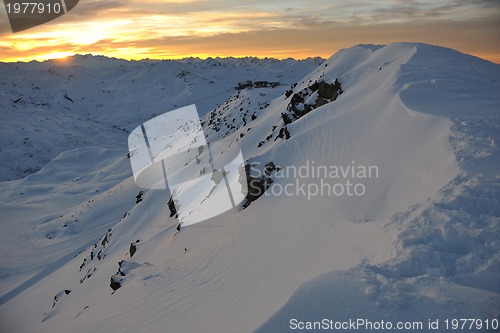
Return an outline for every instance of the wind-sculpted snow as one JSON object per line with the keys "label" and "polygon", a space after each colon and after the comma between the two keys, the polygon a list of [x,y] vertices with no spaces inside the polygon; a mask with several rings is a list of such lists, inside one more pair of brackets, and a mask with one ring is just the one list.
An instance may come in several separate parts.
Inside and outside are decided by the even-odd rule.
{"label": "wind-sculpted snow", "polygon": [[[104,105],[107,112],[93,111],[89,116],[98,128],[114,128],[106,134],[78,143],[82,146],[99,146],[62,154],[38,172],[22,180],[3,183],[0,217],[4,222],[1,290],[0,321],[2,330],[16,332],[286,332],[325,319],[340,323],[352,320],[419,323],[428,331],[430,323],[459,318],[498,319],[500,262],[499,249],[500,196],[498,178],[500,121],[499,66],[441,47],[412,43],[398,43],[385,46],[360,45],[341,51],[298,77],[277,71],[297,70],[298,63],[265,60],[259,68],[257,60],[184,60],[185,68],[170,62],[129,62],[91,57],[74,57],[71,70],[85,77],[76,81],[81,85],[102,80],[98,73],[111,67],[126,74],[127,81],[105,81],[111,95]],[[224,98],[201,102],[203,130],[223,160],[237,147],[242,149],[248,178],[262,180],[267,192],[247,198],[250,203],[198,224],[182,227],[169,208],[169,193],[137,188],[127,167],[126,132],[154,116],[227,88],[233,89]],[[101,92],[66,89],[43,96],[27,92],[16,105],[53,101],[53,96],[70,109],[89,110]],[[177,75],[171,92],[167,88],[161,98],[157,97],[166,70]],[[30,107],[22,107],[18,113],[9,113],[10,121],[26,121]],[[144,97],[118,101],[116,93],[139,91]],[[284,83],[276,87],[247,84],[247,80]],[[46,63],[24,65],[35,72],[50,66]],[[217,89],[211,90],[208,75],[218,76]],[[119,150],[102,149],[114,139]],[[340,87],[343,93],[326,94],[330,87]],[[56,136],[47,136],[47,141],[59,146]],[[195,210],[201,198],[194,198],[190,209]],[[81,64],[91,60],[89,69]],[[73,125],[77,133],[83,125]]]}
{"label": "wind-sculpted snow", "polygon": [[[400,95],[405,105],[417,111],[447,117],[452,121],[450,138],[456,158],[461,169],[458,175],[425,201],[393,215],[385,227],[396,234],[394,257],[386,262],[375,264],[363,263],[346,273],[332,272],[304,284],[281,309],[255,332],[284,332],[290,330],[290,319],[313,322],[331,318],[338,324],[358,319],[365,320],[357,329],[367,329],[366,323],[421,322],[425,331],[430,320],[442,322],[440,328],[444,329],[445,321],[454,318],[479,318],[484,322],[498,319],[500,299],[500,244],[497,240],[500,236],[500,185],[498,181],[500,152],[496,144],[500,138],[500,120],[498,113],[500,98],[496,92],[500,87],[500,70],[498,66],[454,51],[419,44],[415,46],[418,52],[402,68],[396,84],[402,88]],[[462,76],[456,72],[466,72]]]}

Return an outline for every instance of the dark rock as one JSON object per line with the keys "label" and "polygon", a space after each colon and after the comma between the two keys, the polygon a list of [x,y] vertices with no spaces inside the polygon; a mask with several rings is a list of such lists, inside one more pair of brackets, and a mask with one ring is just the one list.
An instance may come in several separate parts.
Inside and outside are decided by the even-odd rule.
{"label": "dark rock", "polygon": [[118,273],[122,276],[126,276],[126,274],[125,273],[121,271],[121,267],[124,262],[124,260],[120,260],[122,261],[118,262],[119,266],[118,270],[117,274]]}
{"label": "dark rock", "polygon": [[[281,115],[285,125],[289,124],[293,121],[286,115],[288,114],[282,113],[281,114]],[[274,132],[275,127],[273,130]]]}
{"label": "dark rock", "polygon": [[73,103],[74,103],[72,99],[65,93],[64,96],[64,98],[72,102]]}
{"label": "dark rock", "polygon": [[319,83],[317,91],[319,96],[322,97],[326,99],[333,99],[333,97],[336,92],[333,84],[331,84],[331,85],[323,81]]}
{"label": "dark rock", "polygon": [[304,102],[304,98],[299,94],[297,94],[297,93],[293,95],[291,100],[291,104],[294,105]]}
{"label": "dark rock", "polygon": [[287,128],[285,126],[284,130],[285,138],[287,141],[290,137],[290,134]]}
{"label": "dark rock", "polygon": [[120,288],[121,288],[121,281],[114,280],[116,279],[116,277],[115,275],[111,277],[110,287],[115,291]]}
{"label": "dark rock", "polygon": [[248,184],[248,190],[247,194],[245,198],[248,202],[250,202],[254,201],[264,194],[264,193],[268,187],[268,185],[265,177],[257,178],[249,177]]}
{"label": "dark rock", "polygon": [[281,128],[279,133],[278,135],[275,139],[275,141],[279,138],[287,140],[290,138],[290,134],[286,126],[282,128]]}
{"label": "dark rock", "polygon": [[298,109],[296,106],[297,105],[290,105],[290,108],[291,110],[294,114],[296,118],[297,119],[298,119],[304,115],[304,112],[303,111]]}
{"label": "dark rock", "polygon": [[175,203],[172,196],[171,196],[167,204],[170,211],[170,217],[177,216],[177,212],[176,208]]}
{"label": "dark rock", "polygon": [[312,109],[311,105],[309,104],[304,104],[304,109],[303,113],[305,114],[309,113]]}
{"label": "dark rock", "polygon": [[269,177],[273,171],[277,170],[277,168],[275,164],[271,161],[265,165],[265,167],[264,171],[266,175],[267,176]]}
{"label": "dark rock", "polygon": [[319,84],[320,83],[316,82],[315,83],[309,86],[308,88],[312,90],[313,91],[314,91],[318,90]]}
{"label": "dark rock", "polygon": [[320,96],[316,99],[315,109],[316,108],[317,108],[330,102],[324,98]]}
{"label": "dark rock", "polygon": [[137,249],[136,245],[133,243],[131,243],[130,246],[129,250],[130,256],[130,257],[134,257],[132,256],[136,253]]}
{"label": "dark rock", "polygon": [[343,93],[343,90],[339,81],[338,80],[337,78],[334,82],[334,88],[338,93],[339,95]]}
{"label": "dark rock", "polygon": [[144,193],[141,189],[136,197],[136,204],[142,201],[143,200],[142,198]]}
{"label": "dark rock", "polygon": [[273,182],[271,177],[271,173],[278,169],[272,161],[266,164],[264,172],[265,176],[255,177],[250,173],[252,166],[249,164],[245,165],[245,169],[247,182],[247,194],[245,198],[246,200],[244,204],[243,203],[243,208],[247,208],[251,203],[261,197]]}

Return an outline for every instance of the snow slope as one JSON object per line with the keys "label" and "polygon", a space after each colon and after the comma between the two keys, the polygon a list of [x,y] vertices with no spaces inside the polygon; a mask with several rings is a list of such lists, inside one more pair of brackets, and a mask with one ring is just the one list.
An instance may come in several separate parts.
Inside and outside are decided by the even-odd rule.
{"label": "snow slope", "polygon": [[[117,192],[116,186],[132,174],[127,155],[127,139],[129,131],[154,116],[186,104],[196,102],[200,113],[205,113],[234,92],[238,83],[253,80],[277,81],[281,83],[275,90],[282,92],[286,86],[301,78],[323,61],[318,58],[297,61],[290,59],[285,60],[246,58],[209,59],[203,60],[194,58],[177,61],[152,61],[130,62],[97,56],[76,56],[63,60],[23,63],[0,63],[1,80],[0,87],[0,137],[2,158],[0,162],[0,180],[13,180],[2,184],[1,198],[2,220],[5,225],[0,248],[6,255],[2,264],[0,288],[2,294],[10,290],[20,290],[37,280],[47,263],[58,262],[63,264],[69,259],[59,261],[69,253],[77,253],[97,240],[133,206],[139,190],[129,179],[130,200],[114,197],[110,206],[109,201],[101,202],[108,190]],[[93,210],[92,216],[77,224],[84,208]],[[20,280],[26,284],[17,289]],[[60,242],[59,235],[65,235],[64,241]],[[21,250],[16,246],[24,241]]]}
{"label": "snow slope", "polygon": [[[203,118],[208,142],[224,139],[215,154],[229,157],[238,146],[256,174],[271,160],[280,170],[272,172],[273,182],[267,192],[244,210],[239,208],[176,232],[177,220],[169,217],[166,191],[145,190],[135,202],[140,190],[132,181],[124,145],[112,150],[100,141],[64,152],[38,172],[21,180],[2,183],[1,219],[5,227],[2,237],[2,289],[0,319],[3,331],[20,332],[287,332],[292,317],[301,321],[367,319],[374,321],[421,321],[466,318],[498,319],[500,313],[499,190],[498,152],[500,66],[444,48],[416,43],[398,43],[385,46],[359,45],[339,52],[290,87],[245,89],[235,92]],[[349,173],[341,177],[293,174],[300,166],[315,167],[377,167],[370,177]],[[110,109],[112,125],[129,130],[139,125],[144,119],[132,114],[144,91],[129,91],[130,101],[126,112]],[[319,103],[322,92],[310,87],[321,80],[331,85],[337,78],[344,92]],[[365,190],[362,195],[347,195],[347,180]],[[329,187],[344,188],[343,194],[313,192]],[[145,71],[139,82],[146,87],[152,73]],[[151,104],[142,109],[146,113],[163,109]],[[113,292],[110,280],[119,281],[122,287]],[[103,121],[104,112],[95,115]],[[119,142],[121,134],[111,138]]]}

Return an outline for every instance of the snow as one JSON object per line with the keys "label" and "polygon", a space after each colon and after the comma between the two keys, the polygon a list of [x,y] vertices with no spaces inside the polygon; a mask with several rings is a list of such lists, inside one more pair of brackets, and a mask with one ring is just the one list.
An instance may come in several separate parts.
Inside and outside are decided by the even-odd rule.
{"label": "snow", "polygon": [[[304,62],[246,59],[192,59],[175,62],[129,62],[99,57],[75,56],[67,63],[0,64],[2,74],[2,150],[7,157],[0,172],[4,180],[27,174],[21,169],[27,165],[42,169],[21,179],[1,182],[0,217],[4,231],[1,235],[0,321],[3,332],[288,332],[292,318],[309,323],[327,318],[340,322],[360,318],[373,321],[430,321],[458,318],[498,319],[500,314],[499,147],[500,66],[442,47],[413,43],[396,43],[385,46],[361,45],[342,50],[320,65],[314,58]],[[170,216],[168,191],[144,189],[139,203],[135,199],[141,189],[135,183],[127,153],[127,133],[157,114],[196,102],[205,133],[222,164],[232,160],[239,148],[254,172],[263,174],[264,165],[271,161],[280,169],[271,173],[273,181],[266,193],[243,210],[242,205],[202,222],[175,230],[180,221]],[[338,78],[344,92],[335,99],[297,118],[287,108],[293,95],[322,80],[331,84]],[[347,177],[295,177],[299,167],[376,168],[370,176],[350,173]],[[206,189],[200,179],[184,185],[184,190],[199,193],[185,211],[197,215]],[[233,90],[237,83],[249,80],[283,81],[282,87]],[[320,189],[347,188],[347,181],[365,189],[363,195],[312,194]],[[320,94],[311,90],[304,103],[313,104]],[[115,292],[109,287],[112,277],[122,285]],[[211,207],[219,209],[217,192],[213,194]],[[291,138],[277,137],[285,126]],[[31,152],[37,152],[38,161],[29,163]],[[284,125],[282,113],[287,114],[293,122]],[[160,94],[161,85],[170,86]],[[131,243],[137,248],[132,257]],[[74,102],[64,98],[63,90]]]}

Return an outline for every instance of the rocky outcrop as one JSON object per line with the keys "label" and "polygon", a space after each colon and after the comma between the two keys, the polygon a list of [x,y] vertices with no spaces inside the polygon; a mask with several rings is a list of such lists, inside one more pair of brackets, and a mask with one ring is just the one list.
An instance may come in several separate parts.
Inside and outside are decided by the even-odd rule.
{"label": "rocky outcrop", "polygon": [[112,234],[112,229],[108,229],[108,230],[104,236],[100,241],[95,243],[92,247],[88,256],[84,258],[82,263],[79,268],[80,273],[86,267],[88,267],[84,276],[80,279],[80,283],[82,283],[86,280],[93,276],[93,274],[97,271],[96,262],[101,260],[106,257],[106,246],[110,241]]}
{"label": "rocky outcrop", "polygon": [[142,265],[132,261],[122,260],[118,262],[119,267],[116,273],[111,276],[110,281],[110,286],[113,290],[113,292],[120,288],[124,286],[126,279],[130,277],[130,272],[137,269],[143,267],[141,268],[152,266],[154,266],[149,263],[145,261]]}
{"label": "rocky outcrop", "polygon": [[140,190],[138,194],[136,196],[136,204],[140,203],[143,199],[143,197],[144,191]]}
{"label": "rocky outcrop", "polygon": [[275,139],[274,141],[275,141],[279,138],[287,140],[290,138],[290,132],[288,130],[286,126],[281,128],[278,135]]}
{"label": "rocky outcrop", "polygon": [[330,84],[324,81],[317,81],[305,88],[295,93],[294,90],[297,84],[292,85],[291,89],[285,92],[285,98],[290,100],[286,112],[282,112],[281,115],[284,125],[284,126],[280,128],[278,134],[275,134],[276,126],[273,126],[271,133],[263,140],[258,143],[257,147],[261,147],[274,136],[274,141],[281,139],[289,140],[292,135],[286,126],[290,124],[313,110],[336,100],[343,91],[341,84],[337,78],[333,83]]}
{"label": "rocky outcrop", "polygon": [[110,287],[113,289],[113,292],[121,288],[121,280],[120,278],[116,276],[116,274],[111,277]]}
{"label": "rocky outcrop", "polygon": [[60,301],[60,299],[66,295],[69,295],[71,292],[71,290],[66,289],[62,291],[55,295],[53,301],[52,308],[54,308],[56,304]]}
{"label": "rocky outcrop", "polygon": [[281,115],[285,125],[290,124],[292,121],[288,116],[286,113],[281,113]]}
{"label": "rocky outcrop", "polygon": [[135,243],[131,243],[130,246],[129,251],[130,257],[134,257],[133,256],[136,252],[137,251],[137,247]]}
{"label": "rocky outcrop", "polygon": [[[332,84],[330,84],[324,81],[318,81],[298,92],[293,94],[289,103],[287,110],[292,112],[296,119],[319,107],[336,100],[343,91],[340,83],[337,78]],[[310,96],[314,94],[315,92],[317,96],[314,102],[310,101],[306,103]],[[289,96],[292,94],[287,91]]]}
{"label": "rocky outcrop", "polygon": [[273,182],[272,177],[272,172],[279,170],[272,161],[265,165],[262,175],[257,177],[251,174],[251,172],[253,165],[249,164],[245,165],[245,169],[247,182],[247,192],[243,206],[243,208],[247,208],[251,203],[261,197]]}
{"label": "rocky outcrop", "polygon": [[174,200],[172,195],[167,203],[168,207],[170,211],[170,217],[171,217],[175,216],[177,219],[177,212]]}

